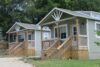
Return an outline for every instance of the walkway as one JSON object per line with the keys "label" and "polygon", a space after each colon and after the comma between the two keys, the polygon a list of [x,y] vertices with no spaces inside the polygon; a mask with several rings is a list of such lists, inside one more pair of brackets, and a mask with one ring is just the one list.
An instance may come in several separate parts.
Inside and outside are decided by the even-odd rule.
{"label": "walkway", "polygon": [[27,63],[22,62],[24,61],[19,60],[19,58],[0,58],[0,67],[33,67],[33,66]]}

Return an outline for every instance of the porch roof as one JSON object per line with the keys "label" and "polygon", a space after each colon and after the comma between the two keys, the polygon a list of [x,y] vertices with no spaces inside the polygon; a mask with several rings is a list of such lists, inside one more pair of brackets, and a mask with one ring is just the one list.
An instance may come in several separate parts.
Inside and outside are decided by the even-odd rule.
{"label": "porch roof", "polygon": [[[11,30],[15,28],[16,24],[17,25],[24,28],[24,30],[41,30],[41,29],[40,25],[32,24],[25,23],[17,22],[5,33],[10,33]],[[46,30],[44,27],[43,31],[50,31],[50,30],[46,28]]]}
{"label": "porch roof", "polygon": [[23,23],[19,22],[17,22],[5,33],[9,33],[12,29],[14,29],[17,24],[18,26],[22,27],[27,30],[28,29],[32,30],[33,28],[33,30],[36,29],[36,25],[32,24]]}
{"label": "porch roof", "polygon": [[26,29],[36,29],[36,25],[34,24],[20,23],[18,21],[16,24]]}
{"label": "porch roof", "polygon": [[80,17],[90,19],[97,20],[100,20],[100,19],[99,19],[100,18],[100,17],[98,18],[97,17],[94,17],[88,14],[88,13],[92,14],[90,13],[95,13],[99,14],[99,17],[100,15],[100,13],[92,11],[73,11],[61,8],[58,8],[57,7],[53,8],[41,21],[37,24],[41,25],[45,19],[49,16],[51,15],[49,14],[51,14],[56,10],[60,11],[67,14],[71,15],[75,17]]}

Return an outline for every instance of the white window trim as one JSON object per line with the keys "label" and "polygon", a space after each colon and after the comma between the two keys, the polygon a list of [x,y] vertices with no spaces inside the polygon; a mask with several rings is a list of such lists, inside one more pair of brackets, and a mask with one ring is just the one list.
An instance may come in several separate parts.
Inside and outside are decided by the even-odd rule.
{"label": "white window trim", "polygon": [[89,37],[86,35],[79,35],[79,37]]}
{"label": "white window trim", "polygon": [[79,48],[88,48],[88,46],[79,46]]}
{"label": "white window trim", "polygon": [[[95,25],[95,31],[97,31],[97,24],[100,24],[100,22],[97,22],[96,20]],[[100,36],[97,35],[97,33],[95,33],[96,38],[100,38]]]}
{"label": "white window trim", "polygon": [[[59,27],[66,27],[67,29],[66,28],[66,33],[68,33],[68,25],[66,24],[62,24],[64,25],[59,25]],[[56,39],[55,34],[55,28],[57,28],[57,26],[55,26],[54,29],[54,39]],[[60,37],[60,40],[64,40],[68,38],[66,37],[65,39],[61,39]],[[68,34],[65,35],[68,36]]]}

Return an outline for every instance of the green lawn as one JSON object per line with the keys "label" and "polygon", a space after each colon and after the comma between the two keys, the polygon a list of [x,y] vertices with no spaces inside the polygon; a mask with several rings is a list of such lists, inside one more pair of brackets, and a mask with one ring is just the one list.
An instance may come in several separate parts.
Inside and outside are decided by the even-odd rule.
{"label": "green lawn", "polygon": [[100,60],[28,60],[28,63],[30,63],[36,66],[37,67],[100,67]]}

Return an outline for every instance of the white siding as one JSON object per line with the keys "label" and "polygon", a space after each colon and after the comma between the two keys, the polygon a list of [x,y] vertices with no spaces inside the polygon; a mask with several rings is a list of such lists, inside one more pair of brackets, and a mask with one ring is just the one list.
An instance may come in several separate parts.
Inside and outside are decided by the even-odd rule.
{"label": "white siding", "polygon": [[35,56],[39,56],[40,58],[41,54],[41,31],[35,31]]}
{"label": "white siding", "polygon": [[89,58],[92,59],[100,59],[100,46],[97,46],[95,43],[95,42],[100,41],[100,39],[98,38],[96,38],[95,34],[96,36],[95,27],[95,21],[91,20],[88,20],[88,26],[89,38]]}

